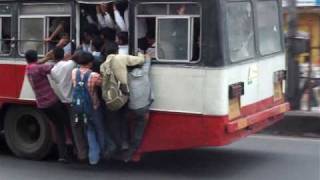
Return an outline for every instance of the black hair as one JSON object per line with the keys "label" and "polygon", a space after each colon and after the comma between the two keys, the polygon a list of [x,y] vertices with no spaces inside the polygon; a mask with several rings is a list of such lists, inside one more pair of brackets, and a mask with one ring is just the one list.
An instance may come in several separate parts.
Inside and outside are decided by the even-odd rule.
{"label": "black hair", "polygon": [[28,50],[25,54],[25,58],[28,64],[29,63],[33,63],[38,61],[38,55],[37,51],[33,50]]}
{"label": "black hair", "polygon": [[101,33],[100,33],[104,38],[105,39],[111,41],[115,41],[116,37],[116,31],[113,29],[107,27],[102,29],[101,28]]}
{"label": "black hair", "polygon": [[149,47],[148,42],[146,37],[139,39],[138,42],[138,48],[142,50],[142,51],[146,51]]}
{"label": "black hair", "polygon": [[84,29],[83,33],[86,33],[91,36],[97,35],[99,32],[98,28],[94,25],[92,24],[88,24],[88,25],[84,27]]}
{"label": "black hair", "polygon": [[78,55],[77,59],[76,57],[76,62],[80,65],[87,65],[93,62],[94,60],[94,58],[92,54],[87,52],[80,52]]}
{"label": "black hair", "polygon": [[63,59],[64,57],[64,53],[65,53],[63,48],[57,47],[53,49],[53,53],[55,60],[59,61]]}
{"label": "black hair", "polygon": [[122,43],[124,45],[128,44],[128,32],[118,32],[117,35],[118,38]]}
{"label": "black hair", "polygon": [[106,46],[105,47],[102,52],[103,56],[107,57],[108,55],[113,54],[118,54],[118,45],[115,43],[110,43]]}
{"label": "black hair", "polygon": [[92,44],[96,51],[101,51],[101,49],[104,43],[100,38],[96,37],[95,37],[92,43]]}

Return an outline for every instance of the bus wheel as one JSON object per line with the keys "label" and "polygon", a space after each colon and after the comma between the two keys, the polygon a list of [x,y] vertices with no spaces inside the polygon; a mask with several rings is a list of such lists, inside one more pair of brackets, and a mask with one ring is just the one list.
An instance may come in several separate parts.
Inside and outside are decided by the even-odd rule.
{"label": "bus wheel", "polygon": [[18,157],[36,160],[40,160],[46,157],[50,151],[53,144],[51,136],[50,125],[48,119],[38,110],[34,108],[30,107],[11,107],[8,111],[5,117],[4,128],[5,134],[5,138],[8,145],[12,152]]}

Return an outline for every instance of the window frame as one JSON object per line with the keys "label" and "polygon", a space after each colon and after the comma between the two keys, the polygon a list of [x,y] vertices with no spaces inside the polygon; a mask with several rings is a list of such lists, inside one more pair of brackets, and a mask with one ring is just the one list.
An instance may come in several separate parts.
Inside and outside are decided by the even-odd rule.
{"label": "window frame", "polygon": [[[257,53],[262,57],[270,56],[276,54],[282,53],[284,49],[283,34],[283,27],[281,17],[281,7],[283,7],[279,5],[279,1],[277,0],[258,0],[256,3],[255,14],[256,12],[256,26],[255,26],[257,34],[256,33],[257,38],[256,36],[257,41],[256,45]],[[273,2],[277,4],[278,22],[279,31],[280,43],[280,49],[277,51],[271,53],[263,54],[260,49],[260,41],[261,41],[260,37],[259,24],[258,20],[260,13],[259,15],[258,8],[258,3],[260,3],[261,2]]]}
{"label": "window frame", "polygon": [[[225,18],[225,23],[224,21],[225,30],[226,30],[224,34],[225,38],[224,37],[226,45],[227,44],[225,53],[227,53],[228,61],[232,64],[242,63],[247,61],[254,60],[256,59],[258,54],[257,53],[257,37],[256,31],[257,33],[256,26],[256,9],[254,3],[250,0],[230,0],[225,2],[225,14],[224,12]],[[230,44],[229,39],[230,39],[229,35],[229,31],[227,13],[228,13],[227,8],[228,4],[232,4],[233,3],[249,3],[251,7],[252,17],[253,43],[253,55],[254,56],[235,61],[233,59],[232,61],[230,50]]]}
{"label": "window frame", "polygon": [[[7,14],[0,14],[1,22],[0,26],[1,30],[0,31],[2,37],[2,22],[3,22],[2,18],[10,18],[10,25],[11,31],[10,33],[11,37],[10,52],[6,54],[4,54],[0,53],[0,57],[9,57],[13,56],[14,49],[16,49],[11,45],[13,44],[15,40],[14,39],[14,35],[15,37],[14,33],[14,31],[15,33],[13,24],[14,22],[14,17],[15,17],[13,13],[14,13],[14,10],[15,4],[10,2],[3,2],[5,3],[0,3],[0,5],[7,5],[11,8],[11,12]],[[0,38],[1,41],[4,41],[2,40],[4,39]],[[0,49],[2,46],[3,45],[0,45]]]}
{"label": "window frame", "polygon": [[[188,43],[188,47],[191,51],[188,51],[188,60],[164,60],[158,59],[158,47],[155,47],[155,53],[156,58],[153,62],[164,63],[168,63],[189,64],[195,64],[199,63],[202,59],[202,46],[201,42],[202,42],[203,31],[202,27],[203,17],[203,11],[202,4],[198,2],[187,2],[183,1],[175,2],[162,2],[156,1],[158,2],[145,2],[137,3],[134,8],[135,14],[134,18],[135,22],[134,31],[134,49],[136,53],[138,50],[138,24],[136,23],[139,18],[155,18],[155,39],[157,43],[158,33],[158,19],[171,19],[170,17],[174,18],[178,17],[179,18],[187,18],[189,19],[188,26],[189,35],[193,35],[188,37],[188,41],[192,41]],[[170,14],[170,5],[172,4],[194,4],[198,6],[199,6],[199,13],[198,15],[190,14],[182,15]],[[146,4],[156,4],[154,5],[162,4],[166,4],[167,6],[167,13],[166,15],[152,14],[139,14],[138,11],[139,6],[144,5]],[[199,56],[197,60],[192,60],[193,52],[193,36],[194,30],[192,26],[195,18],[199,18],[199,39],[200,43],[199,52]]]}
{"label": "window frame", "polygon": [[[3,19],[1,18],[10,18],[10,22],[11,30],[10,34],[11,36],[11,41],[13,41],[13,36],[14,36],[13,32],[14,32],[12,28],[13,18],[12,13],[10,16],[9,14],[7,15],[1,14],[0,17],[0,34],[2,37],[2,31]],[[13,53],[13,49],[15,48],[12,48],[12,43],[14,42],[11,42],[10,45],[10,49],[9,53],[5,54],[4,53],[0,53],[0,56],[4,57],[8,57],[12,55]],[[0,38],[2,42],[5,39]],[[2,48],[2,44],[0,44],[0,49]]]}

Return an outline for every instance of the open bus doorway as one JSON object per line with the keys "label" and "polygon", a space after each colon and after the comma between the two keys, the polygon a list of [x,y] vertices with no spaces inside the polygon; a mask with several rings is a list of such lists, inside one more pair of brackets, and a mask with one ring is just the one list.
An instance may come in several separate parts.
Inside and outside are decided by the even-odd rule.
{"label": "open bus doorway", "polygon": [[[94,52],[92,51],[97,51],[101,52],[105,49],[112,44],[116,43],[116,34],[120,33],[125,34],[126,38],[126,54],[128,54],[128,44],[127,46],[129,20],[128,19],[128,2],[126,1],[115,2],[109,1],[94,2],[90,2],[80,1],[77,7],[77,18],[78,16],[76,27],[77,25],[77,46],[81,48],[85,51]],[[97,44],[102,45],[97,48]],[[120,50],[122,50],[120,46],[118,43]],[[98,43],[97,41],[103,41]]]}

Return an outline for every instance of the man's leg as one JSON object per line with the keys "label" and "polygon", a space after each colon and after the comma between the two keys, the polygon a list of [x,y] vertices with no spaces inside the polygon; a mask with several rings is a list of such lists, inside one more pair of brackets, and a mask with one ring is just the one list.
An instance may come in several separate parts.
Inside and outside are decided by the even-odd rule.
{"label": "man's leg", "polygon": [[87,124],[87,136],[89,148],[89,152],[88,156],[89,158],[89,162],[91,165],[95,165],[99,162],[100,158],[100,148],[101,148],[98,141],[97,135],[95,130],[95,126],[93,122],[93,119],[90,119]]}
{"label": "man's leg", "polygon": [[75,144],[75,146],[77,150],[77,156],[79,160],[83,160],[87,159],[88,155],[88,145],[86,136],[85,131],[85,124],[82,117],[78,117],[77,122],[76,121],[76,116],[77,116],[73,111],[71,107],[68,107],[71,121],[71,129],[73,137],[73,140]]}
{"label": "man's leg", "polygon": [[145,107],[137,110],[133,110],[134,117],[133,122],[133,133],[130,142],[130,149],[136,151],[139,147],[143,138],[144,132],[146,125],[146,117],[149,112],[149,107]]}
{"label": "man's leg", "polygon": [[103,120],[103,115],[101,107],[99,107],[96,111],[95,109],[92,118],[92,123],[94,127],[94,129],[96,133],[97,142],[99,143],[100,148],[101,152],[104,151],[105,145],[105,130]]}
{"label": "man's leg", "polygon": [[132,110],[133,119],[133,131],[132,135],[130,139],[130,146],[128,150],[128,151],[125,152],[124,157],[123,156],[125,162],[127,162],[131,160],[133,155],[138,149],[141,144],[143,138],[144,132],[147,122],[146,118],[149,112],[149,106],[147,106],[147,107],[135,110]]}
{"label": "man's leg", "polygon": [[67,158],[67,154],[66,139],[64,121],[63,123],[64,117],[62,116],[64,116],[62,107],[63,105],[59,102],[55,104],[48,108],[44,109],[45,114],[49,117],[50,121],[54,124],[56,131],[56,137],[59,154],[59,159],[65,159]]}
{"label": "man's leg", "polygon": [[117,112],[119,113],[120,130],[121,144],[121,149],[124,150],[128,149],[129,147],[129,142],[128,144],[129,138],[129,131],[128,116],[127,118],[128,113],[128,109],[127,105]]}

